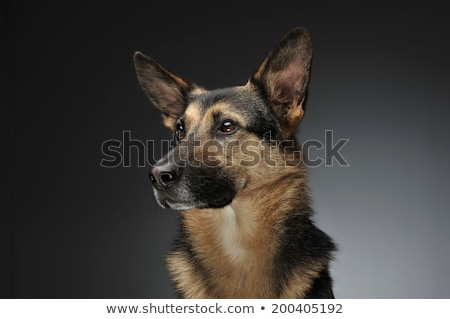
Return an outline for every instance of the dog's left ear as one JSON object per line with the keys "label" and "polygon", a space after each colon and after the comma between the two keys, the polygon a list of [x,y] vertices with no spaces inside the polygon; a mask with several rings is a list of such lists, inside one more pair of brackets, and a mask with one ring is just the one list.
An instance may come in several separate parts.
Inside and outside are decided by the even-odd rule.
{"label": "dog's left ear", "polygon": [[272,109],[280,124],[280,129],[285,137],[290,137],[294,135],[299,124],[304,114],[304,105],[310,73],[310,68],[313,52],[312,45],[309,33],[305,28],[295,28],[282,39],[278,45],[273,48],[253,75],[250,82],[263,89],[264,93],[268,100]]}

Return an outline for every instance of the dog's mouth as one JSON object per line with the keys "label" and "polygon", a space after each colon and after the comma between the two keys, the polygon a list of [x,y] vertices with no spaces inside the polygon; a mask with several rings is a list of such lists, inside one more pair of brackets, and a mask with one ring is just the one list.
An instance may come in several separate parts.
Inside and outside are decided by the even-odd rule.
{"label": "dog's mouth", "polygon": [[171,209],[179,211],[183,211],[193,209],[196,207],[191,203],[186,203],[176,202],[171,200],[167,200],[162,203],[159,203],[161,207],[165,208],[166,209]]}
{"label": "dog's mouth", "polygon": [[194,209],[215,209],[222,208],[228,205],[232,202],[234,196],[230,196],[228,195],[215,198],[211,198],[207,199],[206,198],[194,200],[194,196],[190,196],[188,199],[180,198],[175,198],[169,197],[166,192],[155,189],[154,190],[155,197],[158,203],[161,207],[166,209],[168,208],[179,211],[182,211]]}
{"label": "dog's mouth", "polygon": [[208,203],[186,203],[173,201],[168,199],[162,202],[158,201],[161,207],[166,209],[168,208],[179,211],[184,211],[194,209],[217,209],[222,208],[228,205],[232,202],[232,198],[224,198],[216,199]]}
{"label": "dog's mouth", "polygon": [[200,168],[188,166],[181,168],[171,163],[167,164],[164,160],[160,160],[162,164],[155,163],[150,175],[153,186],[155,198],[161,207],[174,209],[179,211],[193,209],[213,209],[222,208],[230,204],[240,188],[240,184],[237,184],[233,174],[228,175],[224,170],[218,170],[215,168],[204,167]]}

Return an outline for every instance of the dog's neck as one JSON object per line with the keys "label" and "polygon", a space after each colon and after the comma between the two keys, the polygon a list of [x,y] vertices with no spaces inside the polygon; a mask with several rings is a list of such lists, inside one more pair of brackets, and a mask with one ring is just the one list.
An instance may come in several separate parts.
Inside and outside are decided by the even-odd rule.
{"label": "dog's neck", "polygon": [[183,222],[188,232],[196,235],[189,237],[199,239],[194,245],[204,245],[208,247],[199,247],[201,251],[211,250],[215,254],[222,252],[229,261],[236,263],[248,258],[253,254],[259,254],[258,260],[262,258],[268,250],[275,249],[276,239],[284,229],[281,225],[285,222],[286,215],[284,211],[299,208],[299,204],[308,205],[310,201],[308,196],[305,178],[292,175],[276,180],[273,189],[280,189],[284,191],[272,192],[272,187],[266,187],[244,190],[226,207],[219,209],[196,209],[188,211],[182,213]]}
{"label": "dog's neck", "polygon": [[[273,275],[279,267],[277,263],[277,254],[286,236],[286,216],[299,215],[307,219],[310,213],[309,202],[304,176],[293,174],[279,179],[272,185],[254,189],[248,189],[238,194],[229,206],[219,209],[195,209],[181,213],[183,226],[184,238],[192,254],[190,258],[194,258],[208,275],[212,287],[218,291],[216,296],[226,296],[230,298],[242,298],[246,296],[254,296],[260,298],[273,298],[277,283],[273,281]],[[322,260],[316,260],[313,267],[306,267],[303,271],[293,274],[290,280],[295,283],[296,290],[283,290],[278,297],[289,298],[301,297],[309,288],[314,277],[321,271],[325,264]],[[194,269],[181,267],[183,273],[174,265],[187,265],[183,258],[177,259],[176,253],[171,260],[172,273],[177,281],[183,281],[186,273],[196,276]],[[203,296],[205,286],[190,286],[194,292],[185,291],[186,296]],[[274,188],[282,191],[274,192]]]}
{"label": "dog's neck", "polygon": [[263,243],[257,240],[258,231],[261,226],[255,208],[246,200],[235,199],[232,203],[225,207],[220,209],[210,209],[194,210],[183,213],[183,222],[187,229],[188,233],[195,234],[195,236],[189,236],[194,240],[193,244],[194,248],[198,251],[211,253],[217,256],[218,254],[223,255],[223,259],[234,264],[239,264],[242,260],[247,259],[251,253],[259,250],[259,246],[263,247]]}
{"label": "dog's neck", "polygon": [[255,237],[256,223],[251,213],[242,212],[243,208],[239,207],[234,208],[231,204],[217,212],[216,233],[218,241],[225,255],[229,257],[232,262],[240,262],[247,254],[246,243]]}
{"label": "dog's neck", "polygon": [[266,292],[271,291],[271,281],[262,277],[269,278],[272,270],[271,260],[274,250],[274,244],[271,240],[271,235],[267,236],[267,230],[262,229],[264,221],[258,219],[257,211],[247,202],[236,199],[229,205],[220,209],[190,211],[183,213],[183,223],[189,239],[196,256],[210,276],[216,280],[214,284],[226,297],[241,298],[245,296],[257,296],[269,298]]}

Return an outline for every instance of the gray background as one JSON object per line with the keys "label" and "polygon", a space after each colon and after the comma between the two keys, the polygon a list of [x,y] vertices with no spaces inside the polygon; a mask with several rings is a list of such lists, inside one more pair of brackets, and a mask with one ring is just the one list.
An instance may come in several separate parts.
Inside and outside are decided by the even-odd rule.
{"label": "gray background", "polygon": [[[336,297],[341,298],[450,298],[450,229],[449,197],[450,33],[447,11],[428,2],[424,5],[395,6],[375,2],[349,6],[297,1],[293,4],[280,1],[251,5],[247,8],[229,3],[196,4],[194,11],[188,3],[156,5],[153,1],[112,3],[23,1],[6,3],[6,23],[2,23],[2,70],[2,80],[8,87],[0,103],[8,105],[6,126],[8,142],[5,171],[9,179],[9,209],[2,217],[2,242],[7,250],[2,279],[2,296],[25,298],[173,298],[174,294],[163,260],[171,244],[177,224],[177,213],[157,208],[147,176],[149,168],[138,167],[135,159],[131,168],[101,168],[101,144],[108,139],[121,139],[122,131],[129,130],[135,139],[168,139],[171,134],[163,128],[158,112],[147,101],[136,80],[132,63],[133,51],[140,50],[186,78],[209,88],[243,84],[273,45],[294,26],[307,26],[312,34],[315,51],[307,114],[299,133],[301,140],[324,139],[325,130],[333,130],[335,139],[350,139],[341,152],[351,166],[322,166],[310,169],[310,183],[318,225],[333,237],[340,247],[332,267]],[[161,151],[158,147],[152,155],[159,158]]]}

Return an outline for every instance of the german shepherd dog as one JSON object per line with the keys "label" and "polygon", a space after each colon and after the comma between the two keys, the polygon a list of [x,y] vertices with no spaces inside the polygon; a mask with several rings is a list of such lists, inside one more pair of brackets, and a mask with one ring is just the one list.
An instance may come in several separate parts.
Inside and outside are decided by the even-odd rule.
{"label": "german shepherd dog", "polygon": [[207,90],[183,79],[140,52],[135,52],[134,61],[139,83],[151,101],[161,112],[165,126],[174,131],[176,146],[153,165],[150,175],[157,201],[163,208],[171,208],[180,212],[181,227],[173,249],[168,256],[167,265],[180,298],[334,298],[329,268],[335,246],[329,236],[315,226],[311,218],[313,213],[307,185],[307,173],[300,146],[296,139],[296,130],[303,117],[313,51],[309,33],[305,28],[296,28],[287,34],[270,52],[245,85],[212,90]]}

